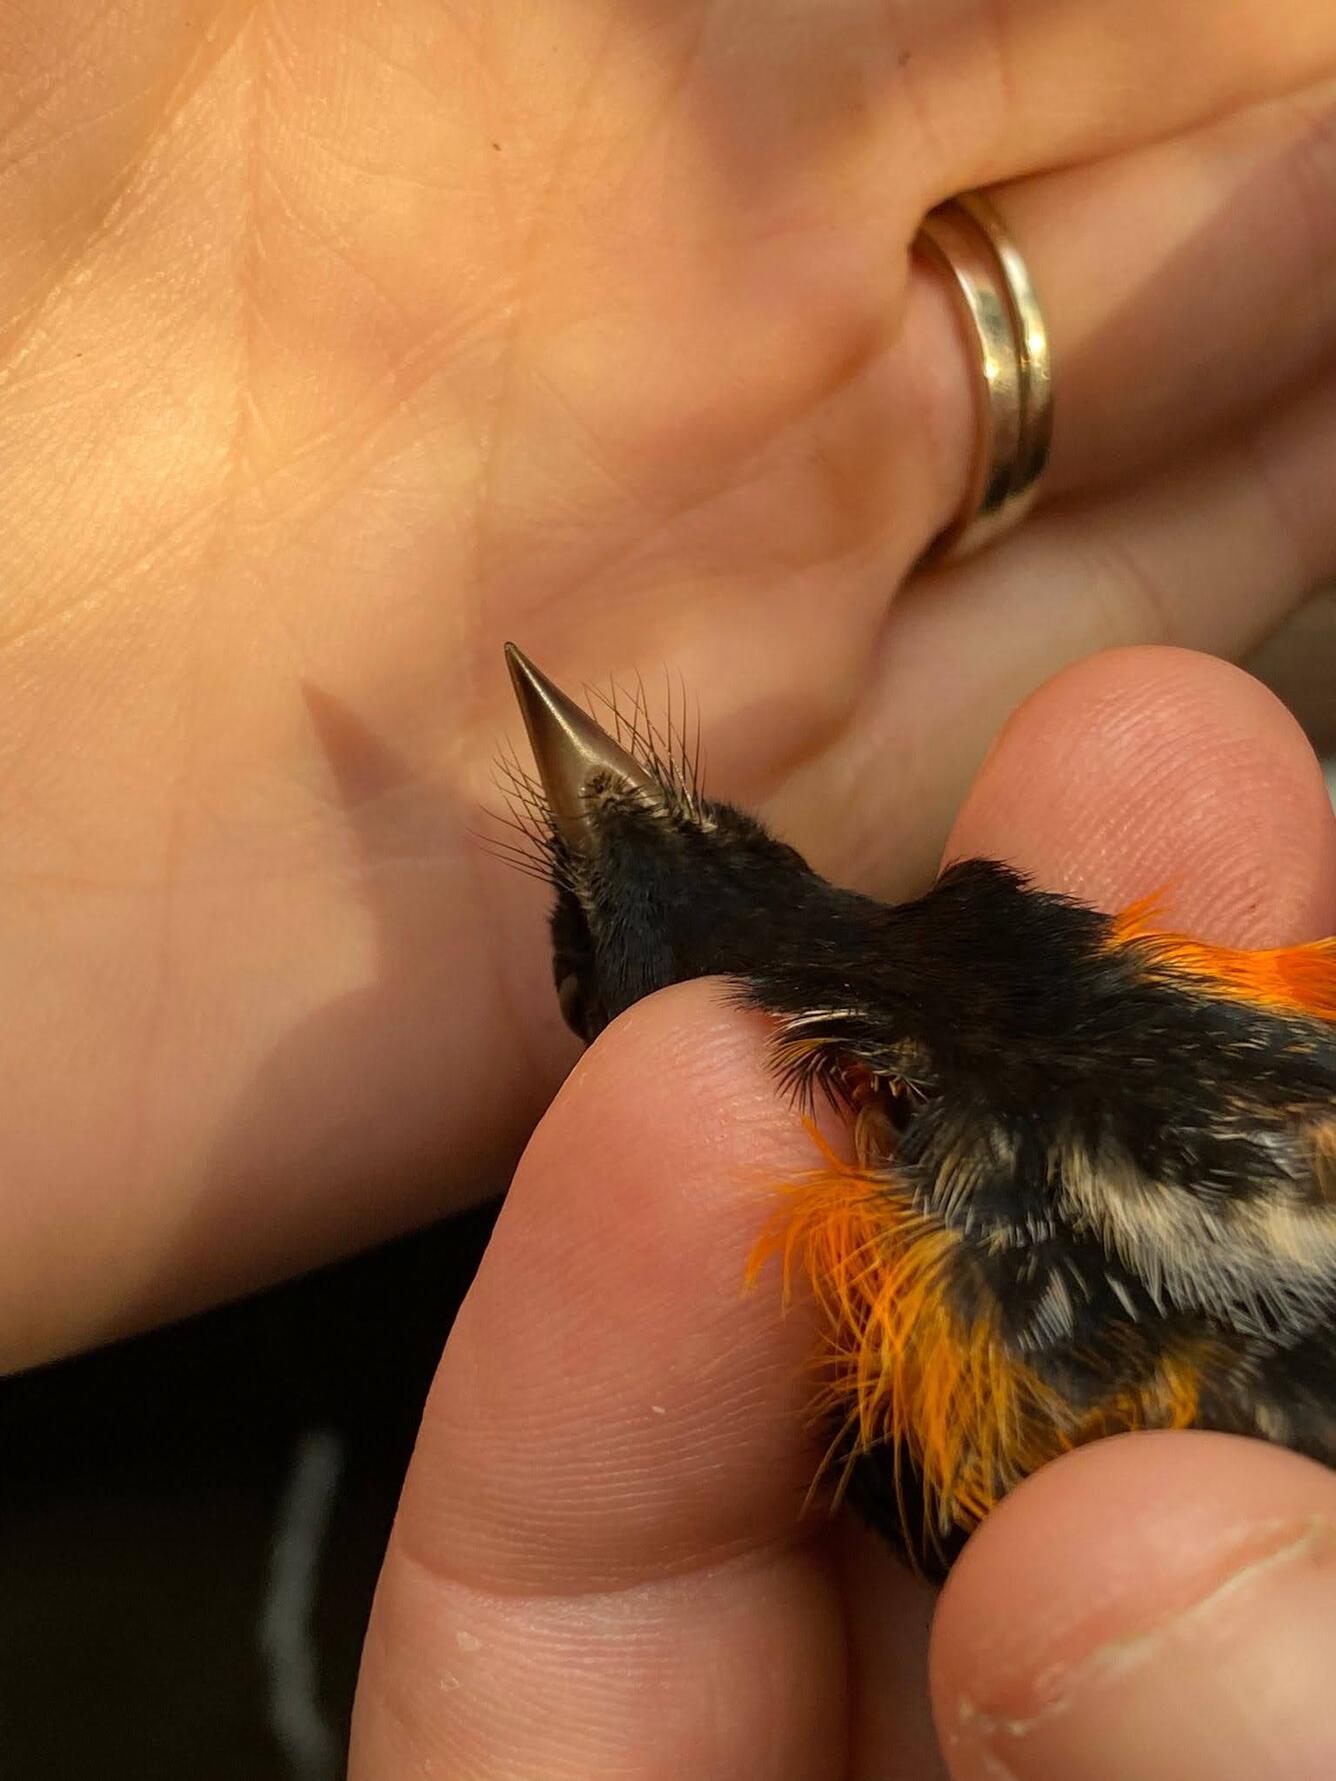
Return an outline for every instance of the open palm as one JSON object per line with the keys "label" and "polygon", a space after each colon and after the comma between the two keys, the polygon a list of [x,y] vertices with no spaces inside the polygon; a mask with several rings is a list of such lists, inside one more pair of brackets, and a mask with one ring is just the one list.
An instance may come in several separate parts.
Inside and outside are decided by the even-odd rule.
{"label": "open palm", "polygon": [[[1336,14],[1321,0],[1235,6],[1108,3],[669,5],[222,4],[205,13],[149,1],[111,13],[83,4],[8,16],[4,32],[4,617],[0,627],[0,945],[5,1357],[28,1361],[276,1274],[496,1186],[569,1056],[544,992],[543,940],[530,887],[489,862],[470,834],[508,708],[498,642],[511,633],[559,678],[679,670],[706,714],[713,788],[764,803],[786,834],[843,879],[893,892],[923,877],[998,720],[1056,668],[1108,643],[1169,639],[1234,652],[1265,632],[1335,561],[1336,378],[1328,350],[1336,295]],[[1002,204],[1048,302],[1061,406],[1050,508],[978,563],[896,589],[965,486],[970,429],[965,359],[942,299],[906,255],[923,209],[952,190],[1009,179]]]}

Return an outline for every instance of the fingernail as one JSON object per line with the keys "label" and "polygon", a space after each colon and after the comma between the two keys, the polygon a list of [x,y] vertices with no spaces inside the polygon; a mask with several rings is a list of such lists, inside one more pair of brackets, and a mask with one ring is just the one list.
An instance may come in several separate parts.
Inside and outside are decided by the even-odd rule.
{"label": "fingernail", "polygon": [[1019,1698],[978,1703],[960,1699],[949,1745],[991,1781],[1250,1781],[1273,1775],[1303,1781],[1336,1776],[1336,1721],[1332,1676],[1336,1647],[1336,1529],[1325,1517],[1289,1524],[1206,1580],[1197,1592],[1161,1619],[1053,1666]]}

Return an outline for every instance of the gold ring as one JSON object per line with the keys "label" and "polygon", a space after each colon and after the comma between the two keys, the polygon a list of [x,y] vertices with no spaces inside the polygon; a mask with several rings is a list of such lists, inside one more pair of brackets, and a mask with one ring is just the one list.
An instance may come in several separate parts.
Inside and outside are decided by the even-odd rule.
{"label": "gold ring", "polygon": [[920,562],[933,564],[965,556],[1014,526],[1032,504],[1050,450],[1053,410],[1052,374],[1047,327],[1025,263],[991,204],[977,191],[956,196],[931,211],[921,226],[914,245],[943,272],[967,336],[975,372],[975,440],[971,479],[958,514],[931,543]]}

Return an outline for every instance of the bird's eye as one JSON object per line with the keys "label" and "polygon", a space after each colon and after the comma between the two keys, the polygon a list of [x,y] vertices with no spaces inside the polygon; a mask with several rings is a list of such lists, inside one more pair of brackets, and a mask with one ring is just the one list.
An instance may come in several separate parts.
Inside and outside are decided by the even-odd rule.
{"label": "bird's eye", "polygon": [[559,984],[557,993],[561,1013],[566,1023],[578,1037],[586,1037],[584,1024],[585,1018],[585,999],[583,986],[578,975],[572,972],[565,975]]}

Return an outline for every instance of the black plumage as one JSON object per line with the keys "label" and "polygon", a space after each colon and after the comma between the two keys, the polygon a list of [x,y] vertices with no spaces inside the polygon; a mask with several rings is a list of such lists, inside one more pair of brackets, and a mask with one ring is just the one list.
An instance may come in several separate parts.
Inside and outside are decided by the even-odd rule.
{"label": "black plumage", "polygon": [[696,794],[689,774],[596,733],[563,819],[543,823],[536,836],[557,894],[552,923],[555,976],[568,1022],[588,1041],[634,1001],[670,983],[713,974],[733,979],[740,999],[773,1017],[776,1075],[791,1093],[828,1096],[854,1117],[859,1164],[831,1188],[827,1213],[799,1212],[800,1248],[828,1320],[825,1389],[829,1471],[866,1515],[931,1569],[944,1565],[980,1515],[1034,1465],[1072,1445],[1121,1428],[1191,1424],[1265,1437],[1336,1464],[1336,941],[1278,958],[1213,951],[1035,889],[1004,865],[976,859],[953,867],[921,898],[894,908],[830,885],[749,815]]}

